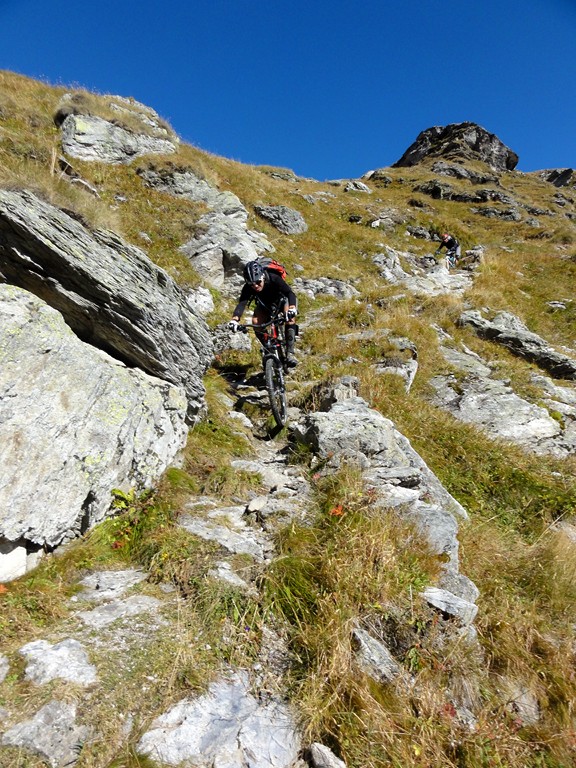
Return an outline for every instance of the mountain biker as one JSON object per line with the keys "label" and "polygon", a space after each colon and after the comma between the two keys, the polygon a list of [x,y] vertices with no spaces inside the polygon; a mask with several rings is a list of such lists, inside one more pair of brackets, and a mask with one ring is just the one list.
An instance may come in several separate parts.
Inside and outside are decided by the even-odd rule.
{"label": "mountain biker", "polygon": [[[297,299],[291,287],[277,272],[267,269],[257,261],[252,261],[245,265],[243,272],[245,283],[240,294],[238,304],[234,310],[232,319],[228,324],[229,329],[236,332],[243,313],[249,303],[254,300],[255,306],[252,321],[253,325],[265,323],[272,318],[276,311],[282,306],[286,307],[286,336],[287,362],[290,367],[296,366],[298,361],[294,355],[294,348],[296,332],[295,319],[297,312]],[[261,340],[266,336],[263,332],[255,331]]]}
{"label": "mountain biker", "polygon": [[446,247],[446,257],[447,263],[455,266],[461,255],[461,248],[459,242],[454,236],[444,232],[441,236],[441,240],[440,244],[436,250],[434,255],[438,255],[443,247]]}

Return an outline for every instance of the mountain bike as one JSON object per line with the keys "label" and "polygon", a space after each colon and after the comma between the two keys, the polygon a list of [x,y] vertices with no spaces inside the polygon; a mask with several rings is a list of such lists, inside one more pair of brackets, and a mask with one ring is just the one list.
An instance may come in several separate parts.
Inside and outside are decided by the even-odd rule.
{"label": "mountain bike", "polygon": [[454,268],[457,266],[458,258],[458,254],[455,248],[447,251],[445,258],[446,260],[446,265],[448,269]]}
{"label": "mountain bike", "polygon": [[262,324],[239,325],[237,329],[245,333],[250,329],[259,332],[256,336],[261,346],[262,352],[262,362],[266,387],[272,412],[277,425],[281,427],[285,426],[287,419],[287,405],[285,381],[285,374],[288,370],[286,349],[285,328],[286,319],[284,313],[279,311],[270,320]]}

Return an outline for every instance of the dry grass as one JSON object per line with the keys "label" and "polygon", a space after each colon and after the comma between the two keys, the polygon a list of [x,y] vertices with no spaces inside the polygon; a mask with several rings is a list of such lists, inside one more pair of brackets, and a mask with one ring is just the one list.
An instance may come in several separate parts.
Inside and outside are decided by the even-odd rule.
{"label": "dry grass", "polygon": [[[133,744],[121,745],[121,725],[111,707],[129,708],[148,664],[161,681],[137,711],[142,723],[180,692],[197,692],[226,661],[249,664],[258,644],[259,627],[275,613],[291,627],[291,644],[297,660],[290,679],[308,736],[328,743],[352,768],[567,768],[573,764],[575,679],[573,670],[575,582],[573,546],[550,526],[559,518],[573,515],[575,462],[532,458],[511,445],[491,441],[428,403],[430,377],[448,368],[439,355],[434,323],[495,364],[529,400],[537,397],[529,376],[533,368],[455,324],[464,306],[512,311],[558,348],[574,344],[576,309],[553,311],[546,302],[573,298],[576,283],[576,227],[553,200],[557,190],[533,176],[510,172],[500,178],[501,189],[521,202],[556,213],[542,216],[540,229],[471,213],[469,204],[436,200],[414,189],[432,176],[429,167],[389,170],[389,186],[368,182],[372,195],[344,191],[344,187],[298,178],[286,170],[243,165],[184,144],[171,157],[139,161],[131,167],[74,161],[76,171],[98,190],[99,198],[73,185],[54,170],[60,134],[52,122],[64,91],[73,90],[86,110],[129,127],[126,115],[110,110],[110,98],[78,89],[55,88],[8,72],[0,72],[0,185],[31,188],[53,204],[78,212],[93,227],[112,229],[142,248],[183,286],[200,283],[178,248],[193,234],[204,207],[145,187],[136,169],[151,161],[156,167],[187,168],[222,190],[235,192],[249,212],[248,226],[267,235],[292,278],[325,276],[355,282],[361,299],[341,302],[322,297],[299,305],[305,318],[307,311],[323,308],[325,312],[306,329],[299,345],[309,353],[293,378],[312,381],[352,372],[360,378],[362,397],[393,421],[451,492],[467,507],[472,519],[461,533],[462,570],[480,586],[478,628],[483,659],[457,641],[447,640],[430,610],[410,599],[439,568],[413,533],[390,516],[374,510],[354,468],[318,481],[318,520],[284,532],[279,557],[270,571],[264,606],[247,603],[237,593],[223,590],[205,577],[215,553],[173,527],[172,516],[191,494],[213,493],[225,500],[258,488],[259,478],[230,471],[229,460],[249,450],[237,424],[229,424],[221,398],[225,389],[214,373],[207,378],[209,418],[191,432],[183,468],[169,471],[160,490],[163,501],[145,526],[133,518],[108,524],[64,557],[49,560],[31,577],[9,586],[3,595],[0,627],[11,654],[23,640],[34,638],[69,619],[65,602],[81,569],[131,561],[147,565],[157,581],[171,581],[189,598],[176,619],[177,636],[163,638],[149,657],[134,652],[134,676],[106,667],[106,685],[93,701],[99,719],[108,721],[106,760],[119,768],[136,768]],[[386,245],[420,255],[434,250],[434,242],[406,237],[406,224],[456,233],[464,248],[482,244],[487,248],[473,287],[464,298],[390,300],[400,291],[381,280],[370,258]],[[416,690],[398,690],[378,685],[358,672],[349,632],[358,620],[397,644],[397,656],[417,680]],[[418,348],[419,373],[409,395],[400,379],[374,373],[373,362],[395,351],[384,332],[409,338]],[[521,680],[537,698],[543,714],[537,726],[523,727],[504,705],[503,682],[510,677]],[[283,204],[301,211],[308,223],[308,232],[287,238],[254,214],[254,205]],[[477,722],[474,731],[460,723],[451,705],[452,697],[475,702]],[[367,226],[382,210],[391,208],[405,221],[387,232]],[[383,333],[376,341],[341,340],[340,335],[366,330]],[[467,182],[444,178],[457,191],[470,192],[476,188]],[[96,754],[85,754],[83,768],[104,764]],[[104,699],[105,688],[119,690],[110,708]],[[218,298],[217,316],[226,316],[227,302]],[[302,195],[325,193],[315,204]]]}

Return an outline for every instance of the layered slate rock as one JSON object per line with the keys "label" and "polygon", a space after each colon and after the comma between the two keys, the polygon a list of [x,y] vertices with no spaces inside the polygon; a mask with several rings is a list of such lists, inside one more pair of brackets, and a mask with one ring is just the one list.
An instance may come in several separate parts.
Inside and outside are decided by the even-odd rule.
{"label": "layered slate rock", "polygon": [[500,141],[496,135],[489,132],[481,126],[471,122],[465,122],[444,126],[435,126],[422,131],[398,161],[392,167],[409,167],[417,164],[428,158],[441,158],[458,161],[482,161],[496,171],[514,170],[518,162],[518,155]]}
{"label": "layered slate rock", "polygon": [[183,389],[126,366],[78,339],[58,312],[33,295],[15,286],[0,285],[0,399],[3,413],[0,422],[0,541],[3,545],[0,561],[9,560],[11,579],[29,568],[26,558],[33,546],[50,548],[82,532],[105,517],[110,508],[113,488],[142,489],[153,486],[184,445],[187,437],[186,413],[187,404]]}
{"label": "layered slate rock", "polygon": [[102,231],[90,232],[72,217],[29,192],[0,190],[0,272],[6,281],[30,291],[61,312],[68,324],[81,339],[104,350],[125,363],[185,388],[188,399],[189,418],[194,419],[204,408],[203,375],[212,358],[212,344],[206,321],[190,307],[184,294],[168,274],[154,264],[143,251],[124,242],[112,232]]}

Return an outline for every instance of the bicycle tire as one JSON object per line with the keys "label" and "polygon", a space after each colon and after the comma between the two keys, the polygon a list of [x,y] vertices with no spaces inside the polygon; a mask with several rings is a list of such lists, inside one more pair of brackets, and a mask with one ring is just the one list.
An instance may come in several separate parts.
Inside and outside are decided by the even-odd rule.
{"label": "bicycle tire", "polygon": [[279,359],[275,357],[267,357],[264,364],[265,380],[267,390],[273,415],[276,422],[279,427],[285,426],[287,419],[287,404],[283,370]]}

